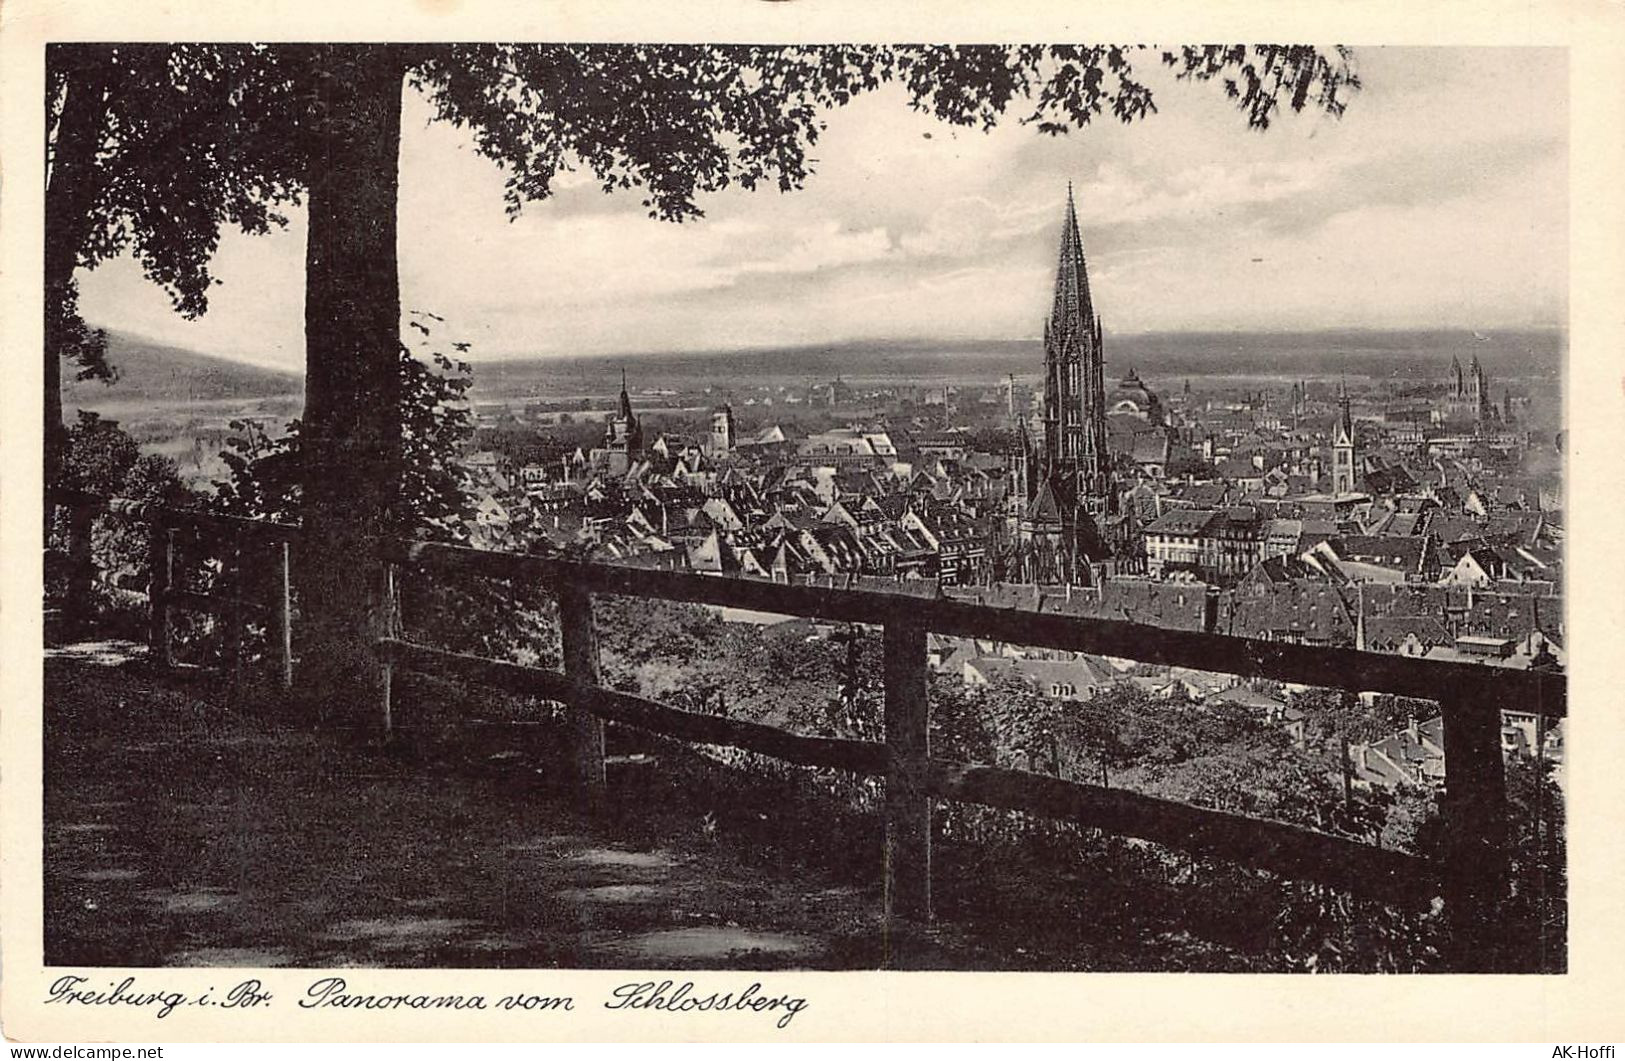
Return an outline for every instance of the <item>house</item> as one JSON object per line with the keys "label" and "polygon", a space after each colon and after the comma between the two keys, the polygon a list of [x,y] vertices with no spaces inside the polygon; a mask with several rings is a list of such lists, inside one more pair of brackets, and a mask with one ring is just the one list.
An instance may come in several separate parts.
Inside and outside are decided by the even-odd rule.
{"label": "house", "polygon": [[1371,493],[1381,495],[1390,495],[1402,493],[1415,489],[1417,484],[1401,465],[1396,464],[1368,470],[1363,477],[1364,486]]}
{"label": "house", "polygon": [[1455,640],[1442,622],[1432,616],[1422,615],[1381,615],[1362,618],[1360,624],[1360,642],[1357,647],[1369,651],[1415,656],[1424,656],[1433,651],[1452,646]]}
{"label": "house", "polygon": [[1254,506],[1231,506],[1220,510],[1173,508],[1155,520],[1141,532],[1148,573],[1155,576],[1181,570],[1194,571],[1208,581],[1226,583],[1239,579],[1254,567],[1263,556],[1266,544],[1266,523]]}
{"label": "house", "polygon": [[702,540],[688,549],[688,565],[690,570],[700,573],[718,575],[728,575],[740,573],[740,565],[733,549],[724,542],[716,531],[712,531]]}
{"label": "house", "polygon": [[1449,547],[1449,552],[1456,556],[1455,562],[1439,578],[1440,585],[1487,587],[1500,580],[1506,569],[1505,562],[1496,550],[1481,540],[1477,543],[1457,543]]}
{"label": "house", "polygon": [[1206,705],[1219,705],[1232,704],[1252,710],[1264,723],[1277,727],[1287,734],[1296,744],[1302,745],[1306,737],[1306,713],[1301,709],[1289,704],[1282,698],[1239,684],[1207,696],[1202,702]]}
{"label": "house", "polygon": [[1462,635],[1454,638],[1454,647],[1457,654],[1465,658],[1486,662],[1510,659],[1514,652],[1517,643],[1513,639],[1489,636]]}
{"label": "house", "polygon": [[1203,560],[1203,540],[1211,526],[1221,519],[1220,513],[1212,509],[1194,508],[1174,508],[1166,512],[1143,530],[1148,572],[1155,576],[1171,570],[1199,570]]}
{"label": "house", "polygon": [[1223,583],[1233,582],[1246,574],[1263,558],[1265,542],[1265,524],[1256,508],[1249,506],[1232,506],[1220,511],[1220,518],[1209,523],[1203,531],[1201,573],[1207,580]]}
{"label": "house", "polygon": [[1403,537],[1352,535],[1338,535],[1316,547],[1335,559],[1354,581],[1385,581],[1430,582],[1437,580],[1440,567],[1439,552],[1434,539],[1427,535]]}
{"label": "house", "polygon": [[1246,593],[1236,595],[1225,623],[1225,633],[1264,640],[1331,646],[1353,646],[1356,634],[1354,614],[1338,587],[1327,582],[1293,581],[1284,585],[1256,584]]}
{"label": "house", "polygon": [[1336,566],[1325,567],[1309,563],[1297,556],[1271,556],[1260,562],[1236,584],[1235,593],[1236,598],[1266,596],[1278,587],[1302,583],[1346,584]]}
{"label": "house", "polygon": [[511,516],[507,507],[490,492],[480,493],[474,505],[473,520],[476,526],[495,531],[505,531],[510,524]]}
{"label": "house", "polygon": [[777,425],[770,425],[751,436],[736,440],[735,449],[753,449],[767,447],[781,447],[787,444],[788,440],[783,428]]}
{"label": "house", "polygon": [[1353,779],[1358,784],[1389,789],[1404,787],[1434,789],[1442,787],[1446,776],[1442,718],[1437,717],[1420,723],[1413,718],[1403,730],[1375,742],[1350,744],[1349,749]]}
{"label": "house", "polygon": [[1208,482],[1206,483],[1189,483],[1174,488],[1166,499],[1167,508],[1206,509],[1215,509],[1224,504],[1229,497],[1230,489],[1224,482]]}
{"label": "house", "polygon": [[1301,552],[1300,541],[1302,537],[1304,520],[1298,519],[1276,518],[1266,521],[1262,529],[1263,547],[1263,558],[1282,556],[1296,556]]}
{"label": "house", "polygon": [[1170,454],[1170,443],[1168,435],[1164,432],[1136,432],[1133,438],[1131,458],[1137,467],[1146,475],[1154,479],[1161,479],[1165,476]]}
{"label": "house", "polygon": [[1549,762],[1558,763],[1563,759],[1563,719],[1546,721],[1540,715],[1530,712],[1503,710],[1501,718],[1501,744],[1504,755],[1528,758],[1542,757]]}
{"label": "house", "polygon": [[1234,675],[1175,666],[1168,669],[1168,679],[1175,689],[1194,701],[1205,701],[1214,696],[1231,690],[1240,684],[1240,678]]}
{"label": "house", "polygon": [[1114,677],[1082,656],[1069,659],[1017,658],[998,656],[981,656],[967,661],[963,666],[963,681],[969,687],[986,687],[1001,679],[1023,681],[1049,700],[1088,700],[1095,690],[1112,683]]}
{"label": "house", "polygon": [[1218,594],[1216,588],[1198,581],[1160,581],[1130,576],[1106,577],[1093,592],[1073,593],[1073,614],[1112,619],[1169,629],[1209,632],[1214,629]]}

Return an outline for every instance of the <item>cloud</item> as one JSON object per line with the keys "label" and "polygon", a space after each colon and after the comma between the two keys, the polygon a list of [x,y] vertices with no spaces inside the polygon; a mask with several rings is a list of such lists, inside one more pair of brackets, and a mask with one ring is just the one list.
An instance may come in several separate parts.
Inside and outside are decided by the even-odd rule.
{"label": "cloud", "polygon": [[[400,253],[404,305],[443,313],[481,355],[772,344],[868,336],[1034,336],[1048,302],[1068,180],[1074,185],[1097,305],[1111,329],[1350,326],[1492,326],[1562,318],[1567,298],[1567,66],[1560,49],[1377,49],[1356,52],[1367,85],[1342,119],[1290,116],[1263,135],[1252,133],[1216,86],[1157,81],[1159,113],[1130,127],[1109,121],[1060,138],[1011,122],[987,132],[953,129],[908,109],[900,90],[880,90],[828,115],[805,189],[788,194],[732,188],[703,198],[704,218],[678,226],[649,219],[636,191],[605,195],[588,173],[562,175],[551,198],[505,217],[502,170],[476,152],[465,131],[429,121],[429,109],[409,95],[402,154]],[[295,366],[302,357],[303,234],[299,228],[263,239],[228,234],[220,246],[213,310],[202,322],[184,323],[129,261],[110,262],[84,278],[83,309],[92,320],[217,352]]]}
{"label": "cloud", "polygon": [[800,225],[783,232],[762,224],[722,223],[714,230],[716,246],[706,263],[734,281],[744,275],[770,273],[808,273],[882,260],[892,251],[892,242],[884,227],[850,230],[838,219],[831,218]]}

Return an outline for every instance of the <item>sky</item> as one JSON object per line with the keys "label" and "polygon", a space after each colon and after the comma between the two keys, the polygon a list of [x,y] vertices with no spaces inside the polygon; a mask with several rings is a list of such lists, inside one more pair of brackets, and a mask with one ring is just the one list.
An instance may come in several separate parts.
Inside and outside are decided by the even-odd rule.
{"label": "sky", "polygon": [[[500,169],[407,89],[401,154],[400,255],[403,309],[439,313],[476,359],[673,350],[714,350],[870,339],[1024,339],[1038,336],[1049,304],[1068,181],[1073,183],[1095,304],[1107,332],[1552,326],[1566,322],[1568,279],[1568,73],[1562,49],[1355,49],[1363,85],[1341,118],[1286,114],[1265,133],[1253,132],[1216,86],[1152,79],[1159,112],[1130,126],[1108,121],[1053,138],[1010,120],[989,133],[953,128],[909,110],[901,92],[883,89],[830,113],[806,188],[793,192],[730,190],[702,198],[703,219],[678,225],[649,219],[636,191],[605,196],[587,176],[564,174],[553,197],[506,218]],[[296,370],[303,364],[304,217],[294,209],[288,229],[264,237],[227,233],[219,246],[209,313],[188,323],[126,257],[81,275],[81,308],[90,322],[203,352]]]}

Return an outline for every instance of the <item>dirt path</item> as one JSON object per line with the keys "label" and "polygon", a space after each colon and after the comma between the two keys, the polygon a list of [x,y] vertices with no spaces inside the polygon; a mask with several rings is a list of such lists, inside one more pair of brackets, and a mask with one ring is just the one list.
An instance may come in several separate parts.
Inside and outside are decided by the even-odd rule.
{"label": "dirt path", "polygon": [[154,678],[110,648],[60,653],[46,663],[46,959],[49,964],[152,965],[765,968],[852,967],[854,955],[879,936],[879,889],[844,886],[810,872],[785,875],[738,863],[678,815],[647,844],[511,773],[463,777],[223,708],[218,691]]}

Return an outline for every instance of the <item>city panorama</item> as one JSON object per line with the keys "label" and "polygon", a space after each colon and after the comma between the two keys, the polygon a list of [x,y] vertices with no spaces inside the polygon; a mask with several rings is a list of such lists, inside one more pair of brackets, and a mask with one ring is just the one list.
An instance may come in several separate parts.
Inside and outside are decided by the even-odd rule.
{"label": "city panorama", "polygon": [[[225,45],[57,43],[47,50],[44,944],[49,965],[752,970],[695,998],[783,970],[1342,972],[1562,972],[1567,969],[1564,542],[1568,143],[1564,62],[1543,49],[1050,45]],[[1514,74],[1528,90],[1510,102],[1489,88]]]}

